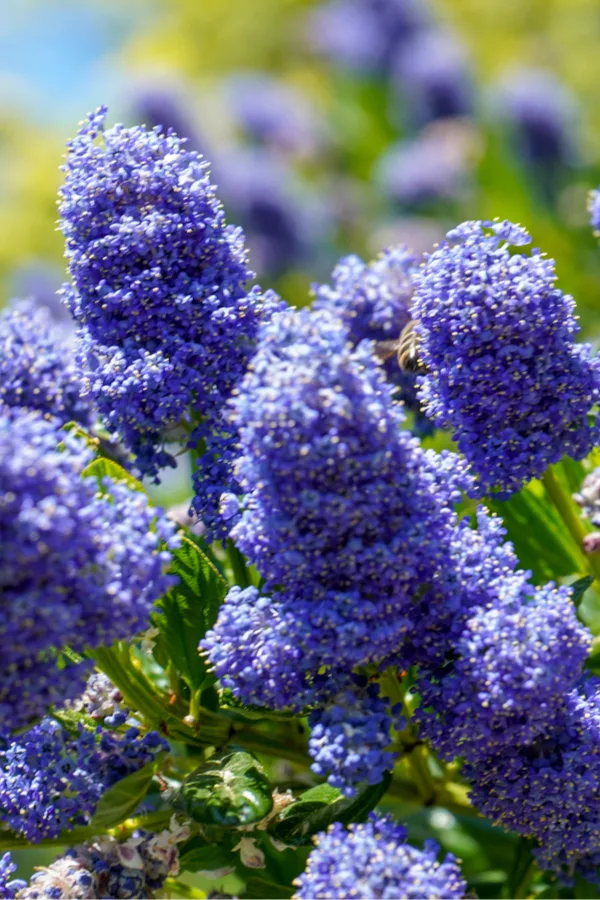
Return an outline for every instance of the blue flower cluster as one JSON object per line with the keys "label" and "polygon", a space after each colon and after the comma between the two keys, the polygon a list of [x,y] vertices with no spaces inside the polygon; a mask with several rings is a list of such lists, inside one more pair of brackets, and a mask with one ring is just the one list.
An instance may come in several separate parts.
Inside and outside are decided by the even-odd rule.
{"label": "blue flower cluster", "polygon": [[449,760],[459,755],[474,764],[514,744],[528,744],[547,731],[562,713],[564,693],[578,681],[590,644],[590,634],[577,620],[569,588],[550,585],[534,588],[527,582],[527,573],[518,572],[488,585],[464,622],[463,631],[452,647],[452,660],[437,668],[423,670],[419,685],[422,701],[424,729],[439,752]]}
{"label": "blue flower cluster", "polygon": [[572,876],[574,868],[594,878],[595,850],[598,834],[594,824],[600,769],[600,693],[596,679],[580,682],[592,635],[578,622],[569,587],[531,586],[528,573],[516,570],[517,560],[510,544],[501,544],[504,533],[499,521],[479,510],[477,531],[469,531],[458,559],[459,604],[444,610],[450,621],[442,619],[439,628],[428,628],[429,648],[420,647],[418,690],[422,701],[418,713],[423,735],[445,759],[463,758],[463,773],[472,785],[471,797],[477,808],[496,823],[539,841],[538,859],[543,866]]}
{"label": "blue flower cluster", "polygon": [[17,893],[26,887],[26,882],[19,879],[13,879],[9,880],[11,875],[15,873],[17,866],[12,860],[10,852],[6,852],[0,859],[0,900],[14,900]]}
{"label": "blue flower cluster", "polygon": [[322,665],[345,668],[379,661],[399,647],[408,631],[413,592],[440,570],[439,552],[455,519],[448,504],[449,487],[431,491],[435,479],[417,440],[401,428],[404,414],[373,355],[370,342],[351,347],[336,315],[303,310],[278,315],[265,330],[260,347],[235,401],[235,419],[241,434],[241,454],[236,465],[237,477],[246,496],[246,509],[232,533],[242,551],[255,563],[265,579],[267,590],[283,585],[277,601],[294,616],[305,665],[316,671]]}
{"label": "blue flower cluster", "polygon": [[353,824],[347,829],[339,822],[332,825],[327,832],[316,835],[316,846],[309,855],[305,872],[294,883],[299,887],[294,897],[298,900],[324,900],[328,898],[383,898],[389,900],[400,897],[409,900],[437,900],[441,898],[463,898],[466,892],[466,885],[454,856],[448,853],[442,861],[438,861],[439,848],[435,842],[427,841],[422,851],[406,843],[406,829],[388,816],[379,817],[372,813],[366,823]]}
{"label": "blue flower cluster", "polygon": [[40,723],[6,745],[0,752],[0,817],[14,831],[35,844],[45,838],[54,838],[63,831],[89,822],[102,795],[111,785],[153,760],[158,753],[169,748],[157,732],[149,732],[142,736],[138,728],[133,727],[120,734],[98,727],[95,732],[81,729],[76,737],[72,737],[54,720],[42,719]]}
{"label": "blue flower cluster", "polygon": [[40,413],[6,409],[0,412],[0,588],[3,600],[0,616],[0,649],[4,665],[0,680],[0,716],[3,729],[22,727],[44,712],[47,706],[71,699],[82,690],[87,665],[56,669],[55,653],[68,644],[75,651],[132,637],[146,626],[152,604],[172,585],[172,576],[164,574],[172,556],[161,544],[177,545],[173,524],[151,507],[145,494],[132,491],[127,485],[106,479],[101,494],[95,476],[82,477],[82,472],[93,456],[83,442],[61,431],[59,422],[44,419]]}
{"label": "blue flower cluster", "polygon": [[[457,578],[446,560],[452,557],[455,519],[451,506],[465,480],[459,466],[453,471],[454,457],[424,453],[417,440],[401,427],[404,415],[367,340],[353,347],[338,316],[327,310],[278,313],[264,330],[257,353],[234,401],[234,420],[241,436],[241,453],[235,469],[247,506],[231,535],[265,578],[264,597],[254,588],[229,592],[216,625],[201,642],[223,683],[246,702],[296,710],[315,704],[322,710],[314,717],[329,734],[334,727],[340,689],[335,673],[349,673],[354,667],[400,660],[405,646],[407,660],[421,644],[419,611],[414,599],[425,585],[434,585],[440,611],[446,594],[457,593]],[[384,749],[389,742],[390,721],[375,690],[358,695],[351,690],[355,732],[347,747],[363,744],[378,758],[377,775],[392,763]],[[348,787],[365,777],[365,764],[355,752],[331,774],[332,783]],[[317,734],[311,746],[323,771],[326,751]],[[329,696],[319,676],[323,667],[330,681]]]}
{"label": "blue flower cluster", "polygon": [[90,421],[91,413],[88,402],[80,396],[80,384],[75,361],[75,355],[65,329],[55,322],[49,309],[38,305],[32,301],[21,301],[0,314],[0,403],[10,407],[20,407],[39,410],[43,413],[57,417],[63,424],[73,420],[85,425]]}
{"label": "blue flower cluster", "polygon": [[163,445],[181,424],[191,426],[190,409],[193,405],[196,418],[217,415],[244,370],[253,349],[257,324],[276,299],[246,286],[253,273],[248,269],[242,230],[227,225],[203,158],[172,133],[118,125],[105,130],[106,108],[91,114],[69,146],[60,211],[72,284],[65,289],[66,300],[80,328],[80,351],[86,389],[110,429],[121,436],[134,452],[141,472],[155,476],[159,468],[174,461]]}
{"label": "blue flower cluster", "polygon": [[[333,285],[315,285],[313,289],[315,294],[313,308],[328,310],[339,315],[348,333],[349,338],[354,345],[365,339],[376,341],[396,341],[411,318],[410,307],[414,288],[412,279],[417,269],[417,258],[403,245],[385,250],[373,263],[365,264],[358,256],[350,256],[342,259],[333,271]],[[399,395],[408,409],[415,413],[415,430],[419,433],[426,433],[431,430],[431,423],[420,413],[420,405],[417,399],[416,376],[402,371],[393,352],[384,363],[384,370],[389,381],[399,388]]]}
{"label": "blue flower cluster", "polygon": [[533,852],[543,868],[559,871],[566,880],[576,871],[598,884],[600,879],[597,868],[600,863],[600,829],[597,812],[600,801],[600,682],[594,677],[570,691],[556,712],[553,725],[531,743],[517,742],[504,746],[477,766],[467,765],[465,773],[472,783],[471,797],[476,807],[493,821],[515,832],[536,838],[541,846]]}
{"label": "blue flower cluster", "polygon": [[555,287],[554,262],[533,249],[530,256],[509,251],[530,243],[530,236],[522,227],[506,222],[488,223],[467,221],[447,234],[448,240],[432,253],[415,277],[416,287],[412,310],[421,342],[420,355],[428,371],[420,380],[419,396],[425,411],[438,425],[452,428],[460,449],[479,477],[482,493],[497,489],[507,496],[566,454],[580,460],[600,439],[598,422],[589,423],[588,415],[599,397],[600,361],[591,355],[590,346],[572,343],[579,329],[574,314],[574,301]]}
{"label": "blue flower cluster", "polygon": [[401,727],[398,708],[389,709],[389,701],[380,697],[380,688],[378,684],[368,684],[365,678],[344,675],[335,677],[337,692],[332,696],[334,688],[327,678],[325,685],[328,695],[325,706],[317,708],[310,713],[309,722],[311,733],[309,740],[309,752],[314,761],[311,768],[318,775],[327,776],[328,783],[350,796],[354,794],[353,783],[363,782],[374,785],[381,781],[384,773],[392,769],[394,762],[394,754],[386,749],[390,742],[390,732],[393,716],[396,729]]}

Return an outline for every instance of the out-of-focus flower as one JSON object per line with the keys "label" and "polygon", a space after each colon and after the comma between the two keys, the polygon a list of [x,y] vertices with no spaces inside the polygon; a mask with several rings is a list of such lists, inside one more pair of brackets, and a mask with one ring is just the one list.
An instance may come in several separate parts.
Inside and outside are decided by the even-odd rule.
{"label": "out-of-focus flower", "polygon": [[160,127],[165,134],[170,130],[180,138],[185,140],[187,150],[201,150],[202,140],[193,117],[190,113],[189,106],[191,101],[180,87],[159,81],[148,81],[137,86],[129,99],[132,119],[149,129]]}
{"label": "out-of-focus flower", "polygon": [[307,22],[307,34],[309,45],[316,51],[338,65],[357,71],[387,73],[395,55],[410,38],[426,26],[430,18],[427,4],[422,0],[330,0],[310,12]]}
{"label": "out-of-focus flower", "polygon": [[465,49],[451,33],[436,29],[428,29],[419,32],[400,46],[394,59],[392,73],[393,96],[407,115],[413,127],[418,128],[438,119],[465,118],[473,115],[474,105],[472,78]]}
{"label": "out-of-focus flower", "polygon": [[376,164],[374,175],[376,182],[385,196],[401,207],[410,210],[429,205],[460,199],[470,188],[473,166],[479,153],[479,138],[475,127],[467,120],[457,119],[433,122],[414,139],[399,142],[386,150]]}
{"label": "out-of-focus flower", "polygon": [[283,160],[264,148],[244,148],[240,147],[227,154],[223,154],[214,169],[226,208],[245,228],[252,263],[261,274],[274,278],[299,267],[320,253],[320,245],[331,226],[330,218],[325,207],[317,197],[309,193],[300,185],[292,170]]}
{"label": "out-of-focus flower", "polygon": [[86,663],[61,669],[55,667],[56,652],[68,644],[75,652],[132,637],[146,625],[153,603],[173,584],[173,577],[164,573],[172,557],[161,541],[174,548],[178,542],[171,523],[151,506],[146,495],[107,478],[100,494],[95,476],[81,477],[93,455],[83,442],[64,432],[56,420],[46,421],[39,413],[5,409],[0,416],[0,587],[3,599],[0,615],[0,648],[4,665],[0,679],[0,720],[3,728],[19,728],[44,712],[47,705],[74,698],[81,690]]}
{"label": "out-of-focus flower", "polygon": [[232,107],[233,115],[244,136],[259,144],[304,156],[313,154],[323,145],[324,129],[315,109],[303,93],[291,85],[262,73],[247,72],[233,75],[225,85],[226,93]]}
{"label": "out-of-focus flower", "polygon": [[572,164],[576,157],[576,124],[577,114],[575,100],[563,82],[550,72],[532,68],[521,68],[507,72],[497,85],[491,97],[493,109],[503,125],[509,125],[517,149],[526,164],[530,166],[534,178],[541,179],[541,187],[548,191],[555,190],[562,169]]}
{"label": "out-of-focus flower", "polygon": [[55,321],[50,310],[32,300],[26,300],[14,304],[0,314],[0,404],[38,411],[45,415],[51,415],[64,424],[73,420],[85,426],[89,424],[92,414],[88,398],[81,397],[81,384],[69,331]]}

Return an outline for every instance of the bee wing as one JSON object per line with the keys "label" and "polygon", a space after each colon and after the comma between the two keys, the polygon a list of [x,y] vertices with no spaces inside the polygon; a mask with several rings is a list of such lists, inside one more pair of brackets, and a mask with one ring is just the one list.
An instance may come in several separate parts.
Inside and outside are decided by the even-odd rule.
{"label": "bee wing", "polygon": [[375,354],[382,363],[397,353],[399,344],[398,340],[383,340],[381,341],[376,341],[374,345]]}

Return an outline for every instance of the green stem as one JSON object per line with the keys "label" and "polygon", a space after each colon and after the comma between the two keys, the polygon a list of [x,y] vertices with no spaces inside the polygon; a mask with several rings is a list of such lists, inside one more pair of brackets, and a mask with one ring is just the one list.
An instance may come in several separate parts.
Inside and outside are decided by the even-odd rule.
{"label": "green stem", "polygon": [[535,860],[532,859],[515,887],[514,894],[514,900],[523,900],[530,896],[530,888],[532,879],[535,872],[536,866]]}
{"label": "green stem", "polygon": [[163,887],[164,895],[168,897],[181,898],[185,900],[203,900],[207,895],[203,891],[176,879],[169,878],[165,880]]}
{"label": "green stem", "polygon": [[575,508],[574,503],[569,495],[564,489],[555,474],[552,467],[549,467],[544,474],[542,480],[547,493],[577,545],[580,552],[585,560],[586,567],[590,570],[596,579],[600,579],[600,558],[593,555],[586,555],[583,551],[584,539],[587,533]]}
{"label": "green stem", "polygon": [[249,574],[244,556],[237,548],[231,539],[228,539],[226,547],[228,559],[232,569],[236,585],[245,588],[251,586],[252,582]]}
{"label": "green stem", "polygon": [[199,721],[201,713],[200,712],[200,706],[201,690],[197,690],[192,692],[190,699],[189,710],[189,715],[193,717],[197,721]]}
{"label": "green stem", "polygon": [[395,672],[390,667],[381,678],[381,686],[393,705],[400,703],[408,722],[407,726],[399,736],[401,745],[411,748],[408,755],[413,776],[423,805],[430,806],[436,802],[437,794],[437,786],[428,765],[428,748],[423,744],[416,744],[418,731],[411,719],[412,711],[407,699],[406,692],[402,687]]}
{"label": "green stem", "polygon": [[[141,815],[127,820],[111,829],[106,830],[92,825],[88,826],[79,826],[69,831],[63,831],[56,838],[46,839],[40,842],[40,846],[72,846],[92,839],[100,833],[107,833],[122,841],[127,840],[137,829],[142,828],[148,831],[155,832],[168,828],[173,814],[173,809],[158,811],[145,816]],[[3,850],[31,848],[31,842],[25,839],[7,832],[0,832],[0,846]]]}
{"label": "green stem", "polygon": [[98,666],[120,690],[127,704],[133,709],[140,712],[150,727],[159,730],[169,737],[197,747],[222,746],[228,742],[234,730],[231,722],[227,718],[203,709],[201,726],[199,730],[185,725],[182,720],[188,713],[187,705],[180,701],[172,704],[167,696],[157,693],[151,681],[132,662],[127,645],[117,644],[110,648],[97,648],[93,654]]}

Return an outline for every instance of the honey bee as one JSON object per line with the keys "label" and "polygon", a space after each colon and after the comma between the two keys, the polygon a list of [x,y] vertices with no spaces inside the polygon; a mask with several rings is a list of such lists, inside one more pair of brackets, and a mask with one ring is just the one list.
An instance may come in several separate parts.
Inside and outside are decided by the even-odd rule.
{"label": "honey bee", "polygon": [[417,374],[424,372],[424,368],[419,356],[419,337],[415,329],[416,320],[410,320],[405,326],[396,340],[379,341],[375,343],[375,348],[378,358],[383,362],[395,354],[400,368],[404,373]]}

